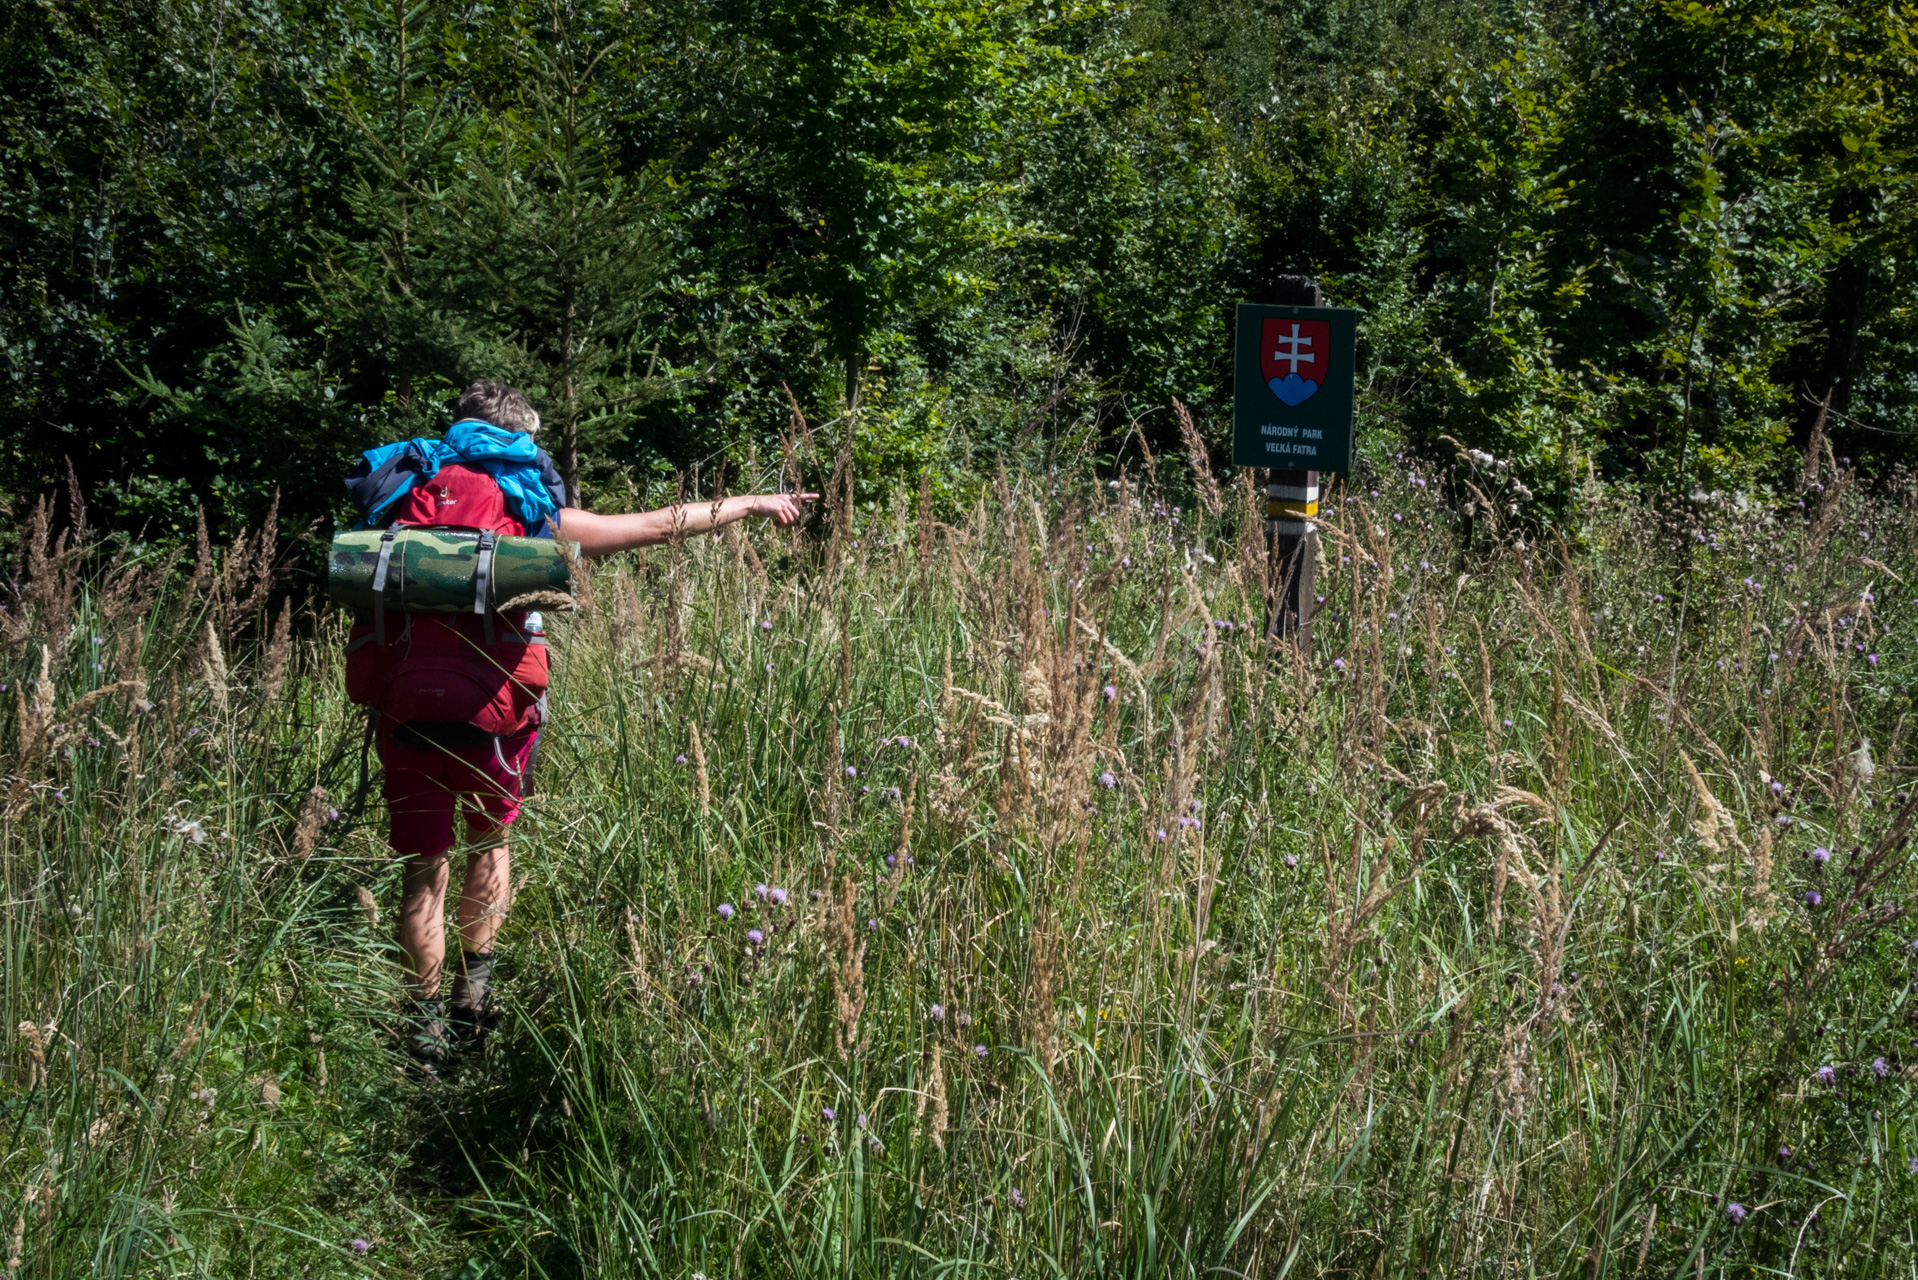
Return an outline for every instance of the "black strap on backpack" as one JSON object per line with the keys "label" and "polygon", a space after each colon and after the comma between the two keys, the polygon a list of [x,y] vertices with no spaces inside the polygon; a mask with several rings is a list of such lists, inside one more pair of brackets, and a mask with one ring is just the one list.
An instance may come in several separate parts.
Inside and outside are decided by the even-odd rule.
{"label": "black strap on backpack", "polygon": [[483,618],[485,641],[489,646],[495,643],[494,619],[491,604],[491,581],[497,533],[492,530],[482,530],[479,535],[474,585],[475,589],[474,612]]}

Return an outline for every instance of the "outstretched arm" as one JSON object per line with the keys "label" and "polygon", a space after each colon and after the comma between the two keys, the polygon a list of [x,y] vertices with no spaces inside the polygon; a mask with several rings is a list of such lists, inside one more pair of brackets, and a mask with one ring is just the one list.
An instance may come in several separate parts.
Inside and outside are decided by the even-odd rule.
{"label": "outstretched arm", "polygon": [[557,514],[561,537],[579,544],[581,553],[588,556],[604,556],[630,549],[664,543],[675,537],[707,533],[744,518],[758,516],[771,519],[780,527],[790,526],[803,516],[802,502],[818,496],[810,494],[743,495],[712,502],[691,502],[640,513],[604,515],[576,508],[564,508]]}

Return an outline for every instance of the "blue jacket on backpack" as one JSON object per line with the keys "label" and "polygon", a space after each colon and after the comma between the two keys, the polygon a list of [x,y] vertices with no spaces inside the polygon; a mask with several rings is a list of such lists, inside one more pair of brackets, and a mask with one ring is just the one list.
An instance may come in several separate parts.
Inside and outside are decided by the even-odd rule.
{"label": "blue jacket on backpack", "polygon": [[383,513],[399,498],[436,475],[441,466],[461,462],[481,468],[498,483],[511,513],[534,536],[548,536],[547,522],[565,503],[564,485],[547,454],[527,434],[505,430],[474,418],[454,423],[440,439],[419,437],[366,451],[345,481],[347,491],[360,515],[354,529],[381,527]]}

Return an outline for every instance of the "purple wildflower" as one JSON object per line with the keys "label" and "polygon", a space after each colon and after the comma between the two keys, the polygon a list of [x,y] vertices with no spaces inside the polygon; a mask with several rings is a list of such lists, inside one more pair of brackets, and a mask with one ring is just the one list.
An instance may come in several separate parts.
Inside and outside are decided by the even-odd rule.
{"label": "purple wildflower", "polygon": [[768,884],[762,882],[755,887],[755,891],[758,897],[764,902],[770,895],[770,888]]}
{"label": "purple wildflower", "polygon": [[1110,771],[1100,773],[1098,781],[1106,789],[1112,789],[1116,787],[1116,777]]}
{"label": "purple wildflower", "polygon": [[720,903],[716,909],[718,915],[723,919],[729,920],[735,914],[735,909],[733,905],[729,903]]}
{"label": "purple wildflower", "polygon": [[866,1128],[867,1124],[867,1116],[863,1113],[859,1113],[856,1118],[856,1127],[862,1130]]}
{"label": "purple wildflower", "polygon": [[1014,1209],[1023,1209],[1026,1202],[1020,1190],[1014,1187],[1009,1194],[1009,1200]]}
{"label": "purple wildflower", "polygon": [[676,756],[674,760],[674,764],[683,765],[687,763],[687,756],[683,753]]}
{"label": "purple wildflower", "polygon": [[364,1254],[370,1251],[371,1247],[370,1242],[362,1238],[355,1238],[350,1243],[350,1247],[355,1253]]}
{"label": "purple wildflower", "polygon": [[1738,1202],[1732,1202],[1727,1205],[1726,1215],[1733,1225],[1742,1224],[1747,1215],[1747,1208]]}
{"label": "purple wildflower", "polygon": [[[975,1056],[982,1059],[988,1056],[989,1052],[987,1046],[980,1044],[974,1046],[974,1051]],[[1913,1163],[1918,1164],[1918,1160]]]}
{"label": "purple wildflower", "polygon": [[833,1108],[829,1107],[823,1107],[821,1113],[823,1119],[827,1122],[834,1122],[836,1119],[836,1114]]}
{"label": "purple wildflower", "polygon": [[760,625],[760,629],[763,631],[770,631],[773,626],[772,622],[769,620],[764,620]]}
{"label": "purple wildflower", "polygon": [[869,918],[868,923],[869,932],[877,931],[878,927],[878,921],[874,918]]}
{"label": "purple wildflower", "polygon": [[845,776],[849,778],[857,777],[858,772],[855,766],[849,765],[845,767]]}
{"label": "purple wildflower", "polygon": [[1335,658],[1332,665],[1335,670],[1343,672],[1346,668],[1346,662],[1341,658]]}
{"label": "purple wildflower", "polygon": [[762,931],[756,928],[747,930],[746,937],[749,943],[755,946],[761,944],[764,940],[764,935]]}
{"label": "purple wildflower", "polygon": [[1887,1077],[1890,1069],[1887,1059],[1881,1056],[1874,1059],[1870,1067],[1878,1079],[1883,1079]]}
{"label": "purple wildflower", "polygon": [[1289,869],[1297,868],[1298,860],[1296,856],[1292,854],[1285,854],[1283,860],[1285,866]]}
{"label": "purple wildflower", "polygon": [[1774,779],[1770,785],[1770,790],[1774,796],[1782,796],[1785,789],[1783,783]]}
{"label": "purple wildflower", "polygon": [[1821,1083],[1828,1085],[1835,1084],[1836,1080],[1836,1070],[1832,1065],[1827,1064],[1819,1067],[1814,1074],[1816,1079]]}
{"label": "purple wildflower", "polygon": [[1822,904],[1822,895],[1816,890],[1809,890],[1804,895],[1804,900],[1807,906],[1816,908]]}
{"label": "purple wildflower", "polygon": [[1168,832],[1162,828],[1156,829],[1156,838],[1161,841],[1168,839]]}
{"label": "purple wildflower", "polygon": [[936,1022],[943,1022],[947,1013],[942,1005],[935,1003],[928,1009],[928,1014],[931,1019]]}
{"label": "purple wildflower", "polygon": [[910,749],[912,745],[911,738],[905,735],[900,735],[897,739],[897,745],[904,749]]}
{"label": "purple wildflower", "polygon": [[789,895],[786,889],[776,886],[771,888],[768,895],[771,902],[776,905],[784,905],[788,900]]}
{"label": "purple wildflower", "polygon": [[1813,849],[1809,856],[1814,865],[1821,868],[1832,857],[1830,849],[1821,846]]}

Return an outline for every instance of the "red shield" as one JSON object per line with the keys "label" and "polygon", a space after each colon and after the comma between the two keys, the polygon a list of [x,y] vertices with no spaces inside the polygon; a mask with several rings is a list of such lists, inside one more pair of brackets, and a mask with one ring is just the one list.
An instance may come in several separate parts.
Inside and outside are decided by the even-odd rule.
{"label": "red shield", "polygon": [[1276,396],[1289,405],[1297,405],[1315,393],[1325,380],[1329,363],[1330,329],[1327,321],[1268,318],[1263,321],[1260,355],[1261,368],[1268,385]]}

